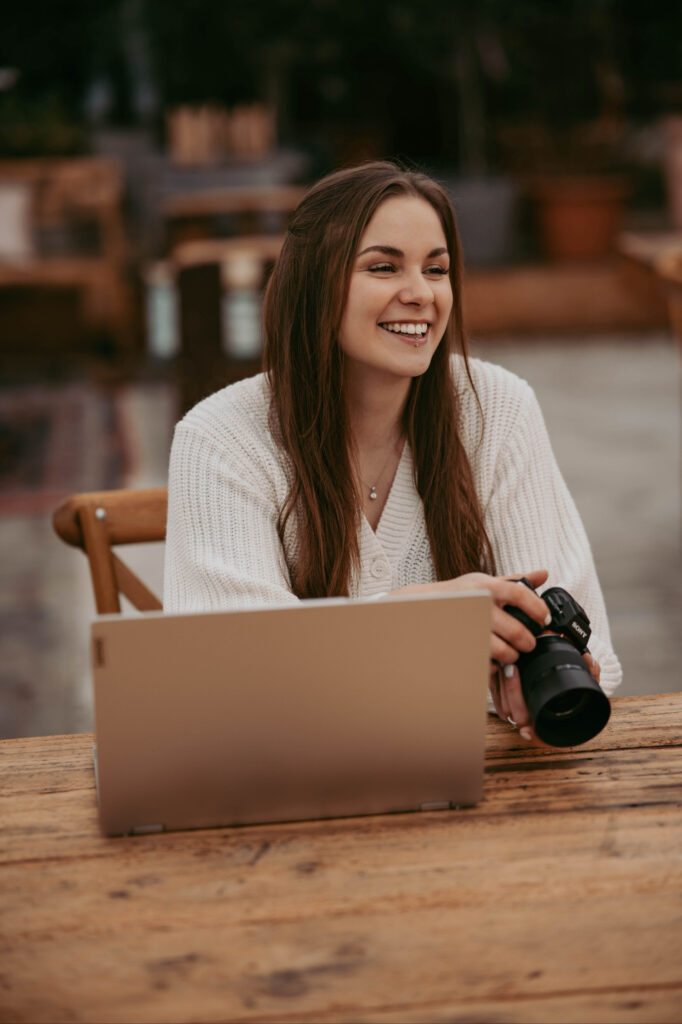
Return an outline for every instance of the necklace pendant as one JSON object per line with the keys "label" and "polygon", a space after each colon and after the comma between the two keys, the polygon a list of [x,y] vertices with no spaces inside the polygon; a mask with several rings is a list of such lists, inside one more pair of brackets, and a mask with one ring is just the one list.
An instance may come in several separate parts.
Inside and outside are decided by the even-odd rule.
{"label": "necklace pendant", "polygon": [[370,487],[369,499],[372,500],[377,500],[377,495],[375,486]]}

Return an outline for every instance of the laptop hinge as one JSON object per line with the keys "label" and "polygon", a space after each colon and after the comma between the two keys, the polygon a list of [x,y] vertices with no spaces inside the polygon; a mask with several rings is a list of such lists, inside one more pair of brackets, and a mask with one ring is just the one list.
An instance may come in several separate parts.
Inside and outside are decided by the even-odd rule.
{"label": "laptop hinge", "polygon": [[450,801],[444,800],[446,801],[431,801],[420,803],[420,811],[433,811],[450,809],[452,805]]}
{"label": "laptop hinge", "polygon": [[161,823],[157,824],[150,824],[134,826],[130,829],[130,834],[134,835],[138,835],[163,832],[165,828],[164,824]]}

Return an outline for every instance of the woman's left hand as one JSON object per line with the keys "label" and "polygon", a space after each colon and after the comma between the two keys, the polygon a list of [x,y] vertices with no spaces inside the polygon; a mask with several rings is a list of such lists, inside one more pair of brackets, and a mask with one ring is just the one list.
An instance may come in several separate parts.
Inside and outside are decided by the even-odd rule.
{"label": "woman's left hand", "polygon": [[[508,664],[490,673],[490,689],[495,708],[500,718],[505,719],[515,728],[519,730],[521,737],[533,745],[544,748],[548,746],[538,737],[533,728],[531,718],[523,696],[518,668],[515,664]],[[589,651],[585,651],[583,657],[593,678],[599,684],[601,671],[600,665]]]}

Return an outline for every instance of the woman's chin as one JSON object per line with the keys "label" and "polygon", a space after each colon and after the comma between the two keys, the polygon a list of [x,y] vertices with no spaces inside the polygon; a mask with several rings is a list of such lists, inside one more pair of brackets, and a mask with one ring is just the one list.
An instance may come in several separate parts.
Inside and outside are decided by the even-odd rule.
{"label": "woman's chin", "polygon": [[403,380],[422,375],[429,368],[433,354],[429,347],[418,350],[407,351],[396,356],[382,360],[361,361],[351,360],[355,368],[356,374],[377,379],[383,378],[388,379]]}

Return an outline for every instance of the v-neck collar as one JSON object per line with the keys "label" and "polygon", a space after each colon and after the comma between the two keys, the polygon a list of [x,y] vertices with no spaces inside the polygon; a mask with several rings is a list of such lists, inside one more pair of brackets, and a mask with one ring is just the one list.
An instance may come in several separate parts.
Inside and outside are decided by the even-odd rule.
{"label": "v-neck collar", "polygon": [[413,476],[413,462],[409,443],[405,441],[399,462],[380,518],[375,531],[371,526],[366,516],[362,513],[363,530],[367,531],[369,535],[377,540],[390,558],[392,554],[398,555],[404,544],[406,532],[421,504],[415,501],[415,486]]}
{"label": "v-neck collar", "polygon": [[365,523],[373,535],[378,535],[387,510],[390,504],[396,483],[398,481],[405,458],[405,454],[408,447],[406,439],[403,444],[399,460],[391,482],[388,494],[377,525],[376,529],[372,527],[363,509],[362,514],[363,526]]}

